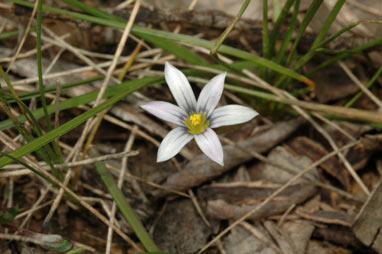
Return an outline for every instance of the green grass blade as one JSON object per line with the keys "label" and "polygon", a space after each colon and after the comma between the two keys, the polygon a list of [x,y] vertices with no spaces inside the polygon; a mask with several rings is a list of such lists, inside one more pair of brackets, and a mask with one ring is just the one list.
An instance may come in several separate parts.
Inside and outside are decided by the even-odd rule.
{"label": "green grass blade", "polygon": [[42,75],[43,75],[42,66],[42,61],[41,42],[41,38],[42,6],[43,2],[42,0],[38,0],[37,13],[37,26],[36,35],[37,33],[36,39],[37,57],[38,79],[38,85],[40,93],[40,97],[42,105],[43,110],[44,108],[44,112],[45,120],[49,131],[52,127],[50,117],[47,111],[47,105],[44,90],[43,80]]}
{"label": "green grass blade", "polygon": [[[138,83],[143,83],[147,82],[149,84],[160,83],[158,82],[163,81],[163,76],[162,78],[154,77],[147,77],[137,80],[124,82],[118,85],[114,85],[107,88],[103,98],[107,98],[123,92],[125,90],[130,86],[134,86]],[[68,99],[59,103],[59,107],[60,111],[68,109],[89,103],[95,100],[100,90],[96,90],[89,93],[76,97]],[[11,119],[8,119],[0,122],[0,130],[4,130],[13,126]],[[42,117],[44,113],[41,107],[39,109],[32,111],[33,116],[38,119]],[[50,105],[47,107],[49,115],[55,112],[55,105]],[[16,118],[21,122],[25,122],[25,116],[21,115]]]}
{"label": "green grass blade", "polygon": [[34,173],[38,175],[42,178],[46,180],[48,182],[55,186],[57,186],[57,185],[44,175],[42,174],[37,170],[28,164],[19,159],[15,157],[10,154],[6,153],[0,151],[0,155],[4,156],[0,158],[6,157],[10,159],[12,163],[12,161],[16,162],[21,165],[22,165],[30,170]]}
{"label": "green grass blade", "polygon": [[16,31],[5,32],[0,34],[0,40],[2,39],[6,39],[12,37],[17,36],[19,32],[18,30],[14,30]]}
{"label": "green grass blade", "polygon": [[196,54],[190,50],[169,40],[157,36],[145,34],[140,36],[142,37],[141,38],[148,42],[149,42],[158,47],[163,49],[168,52],[176,56],[181,59],[193,64],[204,65],[208,65],[208,62],[203,58]]}
{"label": "green grass blade", "polygon": [[[68,89],[73,87],[77,87],[81,85],[88,84],[92,82],[101,80],[105,77],[103,75],[99,75],[93,77],[68,83],[62,85],[61,89],[64,91]],[[20,100],[25,100],[33,98],[35,98],[39,95],[39,91],[29,91],[31,92],[27,92],[19,93]],[[45,93],[55,92],[57,90],[56,87],[57,86],[52,86],[45,89]],[[13,102],[11,97],[9,100],[10,103]]]}
{"label": "green grass blade", "polygon": [[281,65],[285,64],[287,59],[286,59],[285,55],[286,53],[291,40],[297,23],[297,17],[299,12],[300,4],[300,0],[296,0],[295,2],[295,6],[294,10],[292,14],[291,21],[288,27],[285,37],[282,41],[279,51],[277,53],[275,61],[276,62]]}
{"label": "green grass blade", "polygon": [[[222,45],[217,52],[240,58],[240,59],[250,61],[254,63],[258,66],[262,66],[270,69],[276,72],[298,80],[305,83],[311,84],[313,82],[301,74],[296,72],[277,64],[272,61],[252,54],[226,45]],[[205,40],[196,38],[192,36],[176,34],[171,33],[163,31],[151,29],[135,26],[132,27],[132,32],[138,36],[144,36],[145,34],[154,35],[163,38],[168,38],[168,39],[193,45],[205,48],[211,50],[214,45],[212,42]]]}
{"label": "green grass blade", "polygon": [[[275,47],[280,31],[281,26],[285,21],[288,15],[289,10],[295,1],[296,0],[287,0],[287,1],[283,7],[274,25],[271,33],[269,37],[269,46],[268,58],[274,56],[275,54]],[[289,26],[289,30],[290,28],[294,29],[294,25],[292,22]]]}
{"label": "green grass blade", "polygon": [[[158,252],[159,250],[158,248],[149,236],[144,227],[135,214],[133,210],[128,203],[123,195],[121,191],[118,187],[113,177],[103,162],[94,162],[97,171],[112,197],[115,202],[123,215],[147,251],[152,252]],[[97,157],[99,156],[98,152],[93,149],[88,151],[91,157]]]}
{"label": "green grass blade", "polygon": [[118,17],[114,15],[101,10],[98,8],[94,7],[82,2],[75,0],[61,0],[64,2],[72,6],[76,7],[81,10],[90,14],[94,16],[106,19],[111,19],[120,22],[126,22],[125,19]]}
{"label": "green grass blade", "polygon": [[270,40],[269,36],[268,25],[268,0],[263,0],[263,11],[262,30],[262,51],[263,57],[268,59],[271,58]]}
{"label": "green grass blade", "polygon": [[[47,144],[56,138],[68,132],[86,121],[86,120],[119,101],[120,100],[129,94],[145,86],[163,79],[163,77],[155,77],[157,78],[146,79],[144,78],[130,83],[130,86],[127,86],[125,90],[114,96],[96,107],[89,110],[67,122],[37,138],[10,153],[10,155],[16,158],[19,158],[36,150]],[[0,168],[10,163],[13,160],[3,156],[4,157],[0,157]]]}
{"label": "green grass blade", "polygon": [[346,1],[347,0],[338,0],[328,16],[323,25],[313,44],[310,49],[304,56],[300,58],[296,64],[293,69],[295,70],[299,69],[299,68],[313,57],[316,52],[316,50],[322,41],[329,31],[329,30],[331,26],[338,14],[343,5]]}
{"label": "green grass blade", "polygon": [[373,40],[362,45],[361,45],[349,50],[347,50],[340,54],[331,58],[317,66],[313,69],[307,73],[307,76],[310,76],[320,70],[330,65],[355,53],[361,53],[364,51],[377,46],[381,46],[382,44],[382,38],[378,38],[378,39]]}
{"label": "green grass blade", "polygon": [[[374,84],[377,79],[382,73],[382,66],[381,66],[369,81],[366,85],[367,88],[369,88]],[[355,96],[344,105],[345,108],[349,108],[350,107],[362,96],[363,92],[361,91],[359,91]]]}
{"label": "green grass blade", "polygon": [[310,5],[299,27],[296,38],[290,51],[287,62],[287,66],[289,66],[292,60],[298,45],[304,34],[307,27],[315,15],[317,11],[322,4],[323,0],[314,0]]}
{"label": "green grass blade", "polygon": [[[57,160],[57,156],[54,152],[51,146],[49,144],[45,146],[44,146],[36,151],[39,157],[45,161],[50,167],[55,177],[61,181],[63,180],[63,176],[61,173],[61,171],[57,170],[54,166],[54,162],[63,163],[63,159],[58,158]],[[38,122],[31,111],[30,110],[19,98],[15,97],[16,102],[23,108],[25,113],[28,117],[30,123],[35,133],[39,137],[43,135],[41,128]],[[35,138],[31,135],[24,136],[24,138],[29,142],[30,142]]]}
{"label": "green grass blade", "polygon": [[[247,52],[224,45],[222,45],[217,52],[226,54],[256,63],[260,67],[265,67],[279,73],[308,84],[312,86],[312,81],[300,74],[294,71],[279,65],[269,60],[254,55]],[[198,46],[211,50],[214,45],[212,42],[186,35],[178,34],[152,29],[141,27],[134,24],[131,31],[136,36],[153,35],[165,39],[171,40],[173,41],[186,43],[191,45]],[[107,26],[123,29],[124,27],[124,23],[112,20],[108,20],[99,18],[66,10],[45,6],[43,6],[43,9],[48,12],[52,12],[87,21]],[[34,3],[30,3],[23,0],[9,0],[9,1],[32,8]]]}

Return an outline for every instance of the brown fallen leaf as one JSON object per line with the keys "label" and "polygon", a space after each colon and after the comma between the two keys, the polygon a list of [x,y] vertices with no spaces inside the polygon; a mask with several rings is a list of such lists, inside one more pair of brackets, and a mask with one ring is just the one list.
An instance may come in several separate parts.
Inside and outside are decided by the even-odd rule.
{"label": "brown fallen leaf", "polygon": [[295,212],[298,215],[305,219],[309,220],[326,224],[335,224],[350,227],[354,218],[353,217],[353,216],[343,212],[337,211],[316,210],[311,212],[305,211],[304,209],[298,208],[297,208]]}
{"label": "brown fallen leaf", "polygon": [[[335,100],[343,98],[352,94],[356,93],[359,89],[345,73],[338,67],[334,65],[321,71],[316,73],[312,78],[317,84],[321,84],[316,87],[315,92],[317,96],[319,102],[324,103]],[[356,70],[362,73],[362,68],[361,70]],[[335,78],[332,77],[335,76]]]}
{"label": "brown fallen leaf", "polygon": [[[264,181],[268,181],[274,183],[284,183],[288,182],[291,178],[306,168],[310,166],[313,162],[311,159],[304,155],[300,155],[295,153],[286,147],[284,146],[277,146],[268,153],[267,159],[274,164],[262,162],[256,164],[250,168],[248,170],[252,180],[257,181],[259,180]],[[318,180],[318,173],[316,167],[308,172],[305,176],[297,181],[297,183],[306,183],[308,178],[308,182]],[[284,168],[280,168],[281,165]]]}
{"label": "brown fallen leaf", "polygon": [[[181,191],[197,186],[204,182],[212,179],[221,175],[227,171],[253,158],[252,155],[237,148],[231,145],[226,145],[223,147],[224,151],[224,165],[223,167],[210,160],[203,153],[197,156],[185,166],[183,170],[172,175],[167,178],[164,184],[165,187],[176,190]],[[274,125],[269,129],[257,135],[239,143],[237,145],[242,148],[249,151],[251,150],[260,153],[266,152],[286,138],[298,128],[305,121],[301,119],[295,119],[287,121],[281,122]],[[169,193],[159,190],[153,193],[153,196],[158,197],[163,197]]]}
{"label": "brown fallen leaf", "polygon": [[382,137],[381,133],[376,135],[366,135],[360,139],[361,143],[355,146],[351,149],[347,155],[347,158],[352,165],[355,170],[358,170],[363,168],[366,164],[371,156],[376,152],[382,150]]}
{"label": "brown fallen leaf", "polygon": [[230,254],[239,253],[245,253],[268,254],[281,254],[276,245],[272,241],[270,236],[268,236],[267,232],[263,229],[261,225],[256,225],[251,227],[254,228],[266,238],[259,238],[255,235],[240,227],[236,227],[232,229],[230,234],[224,239],[224,245],[226,252]]}
{"label": "brown fallen leaf", "polygon": [[[326,227],[316,227],[316,228],[313,233],[313,237],[317,239],[320,239],[331,242],[337,245],[342,246],[349,248],[353,250],[360,250],[365,249],[365,247],[356,237],[352,231],[348,230],[348,227],[345,227],[336,225],[330,226]],[[353,252],[356,253],[364,253],[361,251],[357,252]]]}
{"label": "brown fallen leaf", "polygon": [[180,253],[194,253],[198,250],[203,247],[212,231],[209,227],[207,227],[196,211],[190,199],[176,199],[169,202],[163,214],[155,225],[153,234],[154,240],[157,243],[160,250],[164,251]]}
{"label": "brown fallen leaf", "polygon": [[[200,189],[200,196],[207,200],[207,212],[210,217],[218,219],[237,219],[242,217],[243,215],[252,210],[271,194],[279,188],[279,186],[274,186],[270,187],[266,186],[252,186],[247,183],[236,183],[232,184],[224,184],[226,185],[217,184]],[[308,184],[296,184],[289,187],[274,199],[268,203],[261,209],[252,215],[250,218],[255,220],[269,217],[270,216],[283,213],[292,205],[301,203],[316,193],[317,189],[314,185]]]}
{"label": "brown fallen leaf", "polygon": [[352,227],[354,233],[359,240],[366,245],[371,247],[379,253],[382,253],[382,196],[382,180],[381,178],[376,187],[360,211],[356,218]]}
{"label": "brown fallen leaf", "polygon": [[292,221],[288,221],[282,225],[281,230],[291,239],[292,243],[295,247],[296,251],[296,254],[304,254],[315,227],[312,223],[305,220],[294,220]]}
{"label": "brown fallen leaf", "polygon": [[281,250],[283,254],[303,254],[298,252],[296,247],[288,235],[286,235],[284,231],[279,228],[273,221],[269,220],[268,220],[263,223],[265,227],[272,237],[277,243]]}
{"label": "brown fallen leaf", "polygon": [[[314,161],[319,159],[328,154],[328,151],[320,144],[306,137],[300,136],[293,140],[289,145],[297,154],[302,154],[310,158]],[[350,183],[349,174],[345,167],[335,158],[337,157],[332,157],[325,161],[326,162],[321,163],[319,167],[324,170],[339,181],[348,191],[350,187]]]}

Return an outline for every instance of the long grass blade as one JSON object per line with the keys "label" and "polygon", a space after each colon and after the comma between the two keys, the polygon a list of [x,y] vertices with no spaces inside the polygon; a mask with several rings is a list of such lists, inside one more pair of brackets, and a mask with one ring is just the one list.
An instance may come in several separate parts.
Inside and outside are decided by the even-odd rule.
{"label": "long grass blade", "polygon": [[287,62],[287,66],[289,66],[292,60],[298,45],[304,34],[306,29],[311,21],[315,15],[317,11],[322,4],[323,0],[313,0],[313,1],[310,5],[300,25],[297,33],[296,38],[290,51],[289,54]]}
{"label": "long grass blade", "polygon": [[[152,78],[149,80],[142,79],[136,82],[132,82],[125,90],[109,99],[98,106],[93,108],[52,130],[26,144],[12,152],[9,154],[17,158],[19,158],[38,149],[47,144],[56,138],[68,132],[81,124],[91,117],[99,113],[106,108],[114,104],[129,94],[141,88],[159,80],[164,78],[163,77],[155,78],[157,79]],[[10,163],[12,160],[7,157],[2,156],[4,157],[0,157],[0,168]],[[55,107],[53,104],[53,110]]]}
{"label": "long grass blade", "polygon": [[[256,63],[260,67],[265,67],[294,79],[298,80],[311,86],[314,86],[313,81],[298,73],[264,58],[259,57],[247,52],[231,47],[222,44],[218,51],[220,53],[226,54]],[[141,27],[137,25],[133,25],[131,32],[140,37],[145,35],[152,36],[156,36],[161,38],[184,43],[205,48],[211,50],[214,45],[212,42],[191,36],[152,29]],[[78,19],[84,20],[95,23],[122,29],[124,28],[124,23],[113,20],[108,20],[80,13],[60,9],[47,6],[43,6],[44,11],[60,14]],[[34,4],[21,0],[8,0],[10,1],[25,6],[30,7]]]}
{"label": "long grass blade", "polygon": [[[159,250],[146,231],[144,227],[137,217],[119,188],[113,177],[103,162],[94,162],[97,171],[112,197],[115,202],[123,215],[147,251],[152,252],[158,252]],[[91,157],[98,157],[99,155],[97,151],[92,148],[89,152]]]}
{"label": "long grass blade", "polygon": [[277,53],[275,61],[281,65],[285,64],[287,59],[286,59],[285,55],[292,38],[293,32],[294,34],[295,27],[297,23],[297,18],[300,6],[300,0],[296,0],[290,23],[284,38],[283,39],[280,48]]}
{"label": "long grass blade", "polygon": [[[289,11],[289,10],[295,1],[296,0],[287,0],[280,13],[272,29],[272,31],[269,37],[269,41],[268,58],[275,55],[275,45],[279,35],[281,26],[285,21],[288,15]],[[294,28],[294,24],[292,23],[290,24],[289,25],[289,29]]]}
{"label": "long grass blade", "polygon": [[313,57],[316,52],[316,50],[322,41],[329,31],[329,30],[331,26],[338,14],[343,5],[346,1],[347,0],[338,0],[325,21],[319,33],[313,43],[313,44],[309,50],[304,56],[299,59],[293,68],[295,70],[299,69],[299,68]]}

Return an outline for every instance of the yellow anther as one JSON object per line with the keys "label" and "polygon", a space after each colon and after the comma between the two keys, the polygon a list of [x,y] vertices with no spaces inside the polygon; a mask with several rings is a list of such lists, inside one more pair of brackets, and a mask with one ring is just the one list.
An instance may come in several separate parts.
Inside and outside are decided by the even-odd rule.
{"label": "yellow anther", "polygon": [[188,133],[193,134],[199,134],[205,131],[205,129],[209,126],[209,122],[206,118],[206,113],[204,112],[197,113],[191,112],[190,113],[188,118],[184,118],[184,123],[188,130]]}
{"label": "yellow anther", "polygon": [[201,120],[201,115],[199,114],[194,114],[190,116],[190,119],[192,123],[194,126],[200,124]]}

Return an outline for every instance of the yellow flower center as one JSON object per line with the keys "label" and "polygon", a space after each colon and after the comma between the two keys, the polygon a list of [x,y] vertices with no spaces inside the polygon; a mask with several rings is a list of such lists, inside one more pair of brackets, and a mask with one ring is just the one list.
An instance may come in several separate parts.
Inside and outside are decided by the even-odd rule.
{"label": "yellow flower center", "polygon": [[184,118],[184,123],[188,130],[188,133],[193,134],[199,134],[203,132],[209,126],[209,122],[206,118],[206,113],[204,112],[197,113],[191,112],[189,116],[189,118]]}
{"label": "yellow flower center", "polygon": [[201,120],[201,115],[199,114],[194,114],[190,116],[189,119],[191,120],[192,124],[192,125],[196,126],[196,125],[200,124]]}

